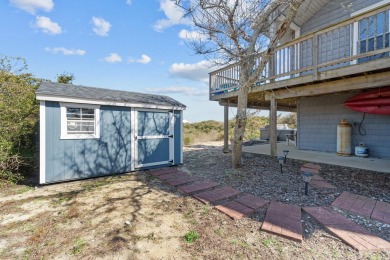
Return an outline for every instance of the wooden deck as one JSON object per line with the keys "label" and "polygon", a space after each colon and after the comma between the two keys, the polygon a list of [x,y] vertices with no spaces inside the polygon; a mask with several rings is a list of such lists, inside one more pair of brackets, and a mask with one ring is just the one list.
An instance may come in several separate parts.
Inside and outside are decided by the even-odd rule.
{"label": "wooden deck", "polygon": [[[318,31],[296,39],[283,45],[276,49],[274,57],[266,66],[261,76],[251,90],[248,96],[248,108],[269,109],[272,95],[277,99],[279,111],[295,111],[297,99],[302,97],[328,94],[338,92],[344,92],[390,85],[390,48],[389,44],[390,32],[386,30],[382,32],[376,28],[365,28],[375,33],[368,38],[360,39],[359,26],[371,19],[379,21],[378,17],[390,11],[390,3],[372,11],[364,13]],[[239,74],[240,68],[238,64],[233,64],[210,73],[210,100],[219,101],[220,105],[233,107],[237,105],[237,91],[239,87]],[[385,18],[384,23],[388,22]]]}

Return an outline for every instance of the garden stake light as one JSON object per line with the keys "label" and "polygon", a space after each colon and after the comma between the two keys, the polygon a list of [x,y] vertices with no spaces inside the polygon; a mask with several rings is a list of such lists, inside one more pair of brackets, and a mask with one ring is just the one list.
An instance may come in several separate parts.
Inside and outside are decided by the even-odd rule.
{"label": "garden stake light", "polygon": [[313,175],[311,172],[303,172],[302,174],[303,180],[305,183],[305,195],[308,195],[308,184],[311,180]]}
{"label": "garden stake light", "polygon": [[280,168],[282,174],[283,173],[282,168],[285,160],[283,156],[278,156],[277,158],[278,162],[280,164]]}
{"label": "garden stake light", "polygon": [[287,161],[287,156],[289,152],[289,150],[283,150],[284,158],[284,163],[288,162]]}

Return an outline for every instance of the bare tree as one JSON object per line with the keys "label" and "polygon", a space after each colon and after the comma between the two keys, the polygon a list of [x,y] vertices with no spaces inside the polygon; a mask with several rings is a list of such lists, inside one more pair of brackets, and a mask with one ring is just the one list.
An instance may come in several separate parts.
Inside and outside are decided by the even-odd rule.
{"label": "bare tree", "polygon": [[190,38],[190,44],[197,54],[201,54],[212,60],[219,65],[237,62],[240,66],[237,112],[235,125],[233,142],[232,163],[234,168],[241,167],[242,144],[247,120],[247,111],[248,95],[251,88],[256,82],[274,53],[279,41],[289,29],[291,23],[295,17],[298,9],[305,0],[175,0],[176,4],[185,9],[187,17],[191,18],[197,30]]}

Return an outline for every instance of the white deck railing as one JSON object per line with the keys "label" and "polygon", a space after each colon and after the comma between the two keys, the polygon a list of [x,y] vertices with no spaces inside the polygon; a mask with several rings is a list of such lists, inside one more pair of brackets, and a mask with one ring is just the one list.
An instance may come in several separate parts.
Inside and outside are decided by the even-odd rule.
{"label": "white deck railing", "polygon": [[[262,85],[272,82],[310,75],[316,80],[318,73],[324,71],[352,65],[380,58],[389,57],[390,49],[390,4],[377,9],[351,18],[322,30],[309,34],[294,40],[277,48],[272,59],[266,66],[255,85]],[[237,64],[233,64],[210,73],[210,98],[215,97],[218,95],[235,91],[239,89],[239,82],[240,66]],[[259,60],[255,62],[258,64]]]}

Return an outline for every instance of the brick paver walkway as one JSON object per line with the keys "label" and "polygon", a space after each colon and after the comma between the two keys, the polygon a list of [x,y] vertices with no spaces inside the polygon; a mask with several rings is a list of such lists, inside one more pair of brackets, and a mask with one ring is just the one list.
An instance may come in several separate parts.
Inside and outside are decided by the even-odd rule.
{"label": "brick paver walkway", "polygon": [[301,209],[299,206],[284,204],[285,203],[271,201],[266,214],[266,217],[262,226],[261,229],[281,236],[298,242],[302,242],[302,234],[301,213]]}
{"label": "brick paver walkway", "polygon": [[169,173],[174,173],[178,171],[178,169],[176,168],[171,167],[167,168],[164,168],[160,169],[150,170],[150,174],[154,176],[157,176]]}
{"label": "brick paver walkway", "polygon": [[194,176],[180,176],[177,178],[172,178],[165,180],[166,183],[173,186],[178,186],[193,182],[201,180],[199,179],[201,178]]}
{"label": "brick paver walkway", "polygon": [[333,189],[337,188],[335,186],[329,183],[319,175],[317,174],[315,174],[312,178],[311,182],[310,180],[310,185],[312,185],[318,188],[322,188]]}
{"label": "brick paver walkway", "polygon": [[254,211],[253,209],[235,201],[230,201],[224,204],[215,206],[216,209],[224,213],[230,217],[236,220],[238,220],[253,213]]}
{"label": "brick paver walkway", "polygon": [[203,181],[199,182],[183,186],[177,188],[180,190],[188,194],[192,194],[204,190],[216,187],[217,186],[219,186],[219,183],[214,182],[210,181]]}
{"label": "brick paver walkway", "polygon": [[303,165],[303,167],[308,168],[319,170],[321,170],[321,166],[320,166],[316,164],[311,163],[307,163]]}
{"label": "brick paver walkway", "polygon": [[225,186],[223,187],[214,189],[214,190],[202,192],[195,195],[192,196],[205,204],[215,202],[223,199],[227,199],[234,196],[239,194],[240,192],[237,190],[230,187]]}
{"label": "brick paver walkway", "polygon": [[253,213],[256,210],[268,204],[268,201],[250,194],[247,194],[243,196],[227,203],[219,205],[216,206],[216,209],[226,214],[230,217],[236,220],[238,220]]}
{"label": "brick paver walkway", "polygon": [[377,201],[373,199],[363,196],[354,194],[347,192],[343,192],[331,205],[338,208],[351,212],[352,212],[365,217],[375,219],[385,223],[390,224],[390,204],[385,202]]}
{"label": "brick paver walkway", "polygon": [[179,171],[177,172],[162,174],[155,177],[159,178],[161,180],[167,180],[173,178],[178,178],[187,177],[191,176],[187,174]]}
{"label": "brick paver walkway", "polygon": [[332,233],[338,237],[343,241],[355,249],[361,252],[369,251],[386,250],[390,249],[390,243],[376,236],[369,232],[365,229],[359,226],[354,222],[343,216],[335,211],[325,207],[305,207],[304,210],[313,217],[320,223],[328,230]]}
{"label": "brick paver walkway", "polygon": [[235,200],[235,201],[240,203],[255,210],[256,210],[264,206],[270,202],[259,197],[249,194],[247,195],[245,195]]}

